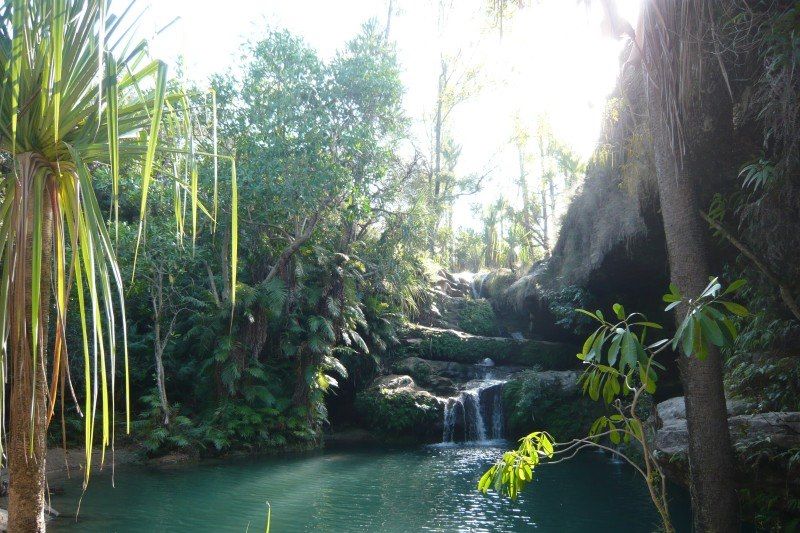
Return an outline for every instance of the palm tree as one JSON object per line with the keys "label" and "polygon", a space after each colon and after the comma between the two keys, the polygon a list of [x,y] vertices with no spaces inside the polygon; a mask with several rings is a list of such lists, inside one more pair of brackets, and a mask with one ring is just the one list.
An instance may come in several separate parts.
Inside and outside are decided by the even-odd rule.
{"label": "palm tree", "polygon": [[[124,22],[134,3],[119,18],[109,14],[110,0],[6,0],[0,12],[0,151],[6,164],[0,189],[0,252],[3,261],[0,282],[0,324],[3,371],[0,387],[10,386],[10,403],[6,414],[5,390],[0,391],[0,421],[8,415],[9,531],[43,531],[46,431],[60,390],[63,395],[68,356],[65,341],[65,319],[71,284],[75,286],[81,321],[85,400],[86,480],[91,468],[91,447],[98,440],[103,451],[113,443],[116,389],[116,354],[121,344],[124,358],[126,425],[129,429],[127,351],[116,336],[117,328],[125,319],[121,277],[115,259],[113,243],[92,186],[100,168],[106,169],[112,183],[114,214],[117,210],[121,158],[132,157],[142,161],[140,228],[141,238],[149,185],[156,158],[157,139],[165,127],[184,129],[188,122],[187,96],[168,90],[166,65],[147,59],[145,44],[131,41],[132,27]],[[52,353],[47,350],[50,315],[56,320]],[[196,178],[178,185],[191,191],[196,214]],[[192,155],[172,151],[191,165]],[[235,264],[235,238],[232,257]]]}

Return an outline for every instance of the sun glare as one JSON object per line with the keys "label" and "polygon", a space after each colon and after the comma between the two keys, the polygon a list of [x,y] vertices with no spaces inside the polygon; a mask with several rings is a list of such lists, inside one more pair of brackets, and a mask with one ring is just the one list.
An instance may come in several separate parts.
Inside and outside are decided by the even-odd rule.
{"label": "sun glare", "polygon": [[[462,148],[455,173],[484,176],[482,192],[460,198],[454,206],[453,227],[472,226],[472,205],[487,205],[501,196],[513,204],[518,193],[515,178],[519,172],[516,152],[510,144],[516,120],[534,129],[539,120],[547,120],[556,136],[584,159],[591,155],[598,137],[606,99],[615,84],[622,44],[601,34],[601,6],[568,0],[547,0],[533,3],[503,23],[503,29],[493,27],[482,0],[460,0],[458,10],[449,10],[449,17],[440,17],[436,2],[417,0],[395,0],[389,35],[395,43],[403,72],[406,111],[413,125],[415,147],[425,153],[430,152],[431,131],[441,57],[457,58],[458,69],[477,72],[478,81],[450,116],[453,140]],[[266,27],[285,28],[303,37],[324,58],[331,58],[366,20],[374,18],[382,25],[387,24],[387,3],[370,0],[349,0],[335,3],[316,0],[281,1],[229,0],[227,10],[212,9],[211,1],[172,0],[168,2],[151,0],[143,27],[153,35],[177,16],[181,19],[153,39],[153,54],[174,61],[182,57],[186,76],[201,83],[211,74],[235,68],[239,44],[250,38],[257,38]],[[619,12],[632,23],[638,15],[639,0],[618,1]]]}

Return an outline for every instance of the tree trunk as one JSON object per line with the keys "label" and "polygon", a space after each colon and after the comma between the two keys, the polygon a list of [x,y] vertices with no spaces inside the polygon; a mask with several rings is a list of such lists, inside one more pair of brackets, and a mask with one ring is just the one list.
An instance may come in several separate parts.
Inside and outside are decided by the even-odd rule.
{"label": "tree trunk", "polygon": [[[8,505],[9,516],[8,531],[12,533],[45,531],[44,509],[46,480],[45,476],[46,440],[48,414],[46,366],[47,330],[50,306],[53,217],[49,194],[51,177],[39,178],[48,180],[43,190],[42,213],[42,262],[39,349],[34,369],[31,340],[31,271],[33,236],[33,177],[41,163],[34,154],[21,154],[16,158],[20,165],[20,182],[28,182],[30,188],[25,192],[25,185],[17,188],[18,194],[26,194],[27,212],[25,226],[17,236],[17,254],[25,250],[24,275],[17,278],[10,288],[9,302],[11,387],[10,400],[10,426],[8,434],[8,462],[9,472]],[[14,309],[26,309],[21,321]],[[34,372],[36,377],[34,390],[32,386]]]}
{"label": "tree trunk", "polygon": [[542,242],[544,250],[544,257],[549,259],[550,253],[549,226],[549,216],[547,200],[547,193],[546,184],[542,183],[540,192],[542,208]]}
{"label": "tree trunk", "polygon": [[522,144],[517,145],[518,151],[521,196],[523,200],[523,224],[526,236],[524,244],[532,251],[535,245],[533,237],[532,208],[530,195],[527,181],[527,174],[525,166],[524,150]]}
{"label": "tree trunk", "polygon": [[441,62],[441,69],[438,82],[437,97],[434,130],[434,157],[433,180],[431,192],[431,205],[432,215],[429,240],[429,250],[432,256],[435,255],[438,228],[440,220],[441,169],[443,114],[443,100],[445,88],[447,68],[446,63],[442,57]]}
{"label": "tree trunk", "polygon": [[156,383],[159,396],[159,400],[164,417],[164,425],[167,426],[170,424],[170,413],[169,404],[166,392],[165,379],[165,375],[163,363],[163,353],[167,342],[167,338],[162,342],[160,331],[160,318],[156,314],[154,325],[154,352],[156,375]]}
{"label": "tree trunk", "polygon": [[[714,99],[708,98],[712,113],[704,113],[689,124],[686,131],[686,154],[682,160],[677,156],[663,115],[650,109],[660,201],[669,258],[671,281],[688,297],[697,297],[707,285],[710,272],[704,229],[699,213],[697,186],[705,180],[713,179],[715,174],[723,173],[731,160],[726,151],[731,145],[731,127],[728,99],[718,93]],[[704,361],[694,357],[680,359],[679,366],[684,389],[689,440],[690,486],[696,531],[728,533],[739,530],[738,505],[735,491],[733,454],[730,439],[723,385],[722,359],[718,350],[712,347]],[[677,309],[676,319],[679,324],[687,312],[686,305]],[[651,106],[659,101],[656,94],[650,94]],[[657,90],[651,82],[649,91]]]}

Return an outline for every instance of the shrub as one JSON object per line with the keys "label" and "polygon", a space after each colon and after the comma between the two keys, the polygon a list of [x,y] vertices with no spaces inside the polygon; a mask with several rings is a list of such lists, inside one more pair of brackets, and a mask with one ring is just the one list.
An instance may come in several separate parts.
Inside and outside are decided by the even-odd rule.
{"label": "shrub", "polygon": [[462,330],[473,335],[493,337],[498,335],[499,329],[496,317],[493,309],[490,303],[486,300],[466,300],[458,316],[458,327]]}

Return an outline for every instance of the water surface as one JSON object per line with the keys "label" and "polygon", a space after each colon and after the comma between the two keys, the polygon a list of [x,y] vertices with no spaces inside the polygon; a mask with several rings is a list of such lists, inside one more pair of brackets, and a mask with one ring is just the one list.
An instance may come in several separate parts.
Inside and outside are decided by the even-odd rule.
{"label": "water surface", "polygon": [[[117,467],[116,488],[111,488],[107,474],[96,475],[83,499],[77,524],[74,517],[80,491],[79,480],[68,481],[63,495],[53,498],[52,506],[63,514],[51,527],[56,531],[111,532],[236,532],[264,530],[265,500],[272,502],[272,532],[330,531],[335,532],[511,532],[534,531],[560,533],[610,532],[647,533],[657,530],[658,520],[641,481],[631,469],[598,453],[586,453],[569,462],[540,468],[536,479],[517,501],[479,494],[474,487],[483,470],[508,446],[508,442],[491,445],[430,446],[413,449],[388,450],[364,449],[329,450],[313,454],[232,460],[218,463],[169,469],[135,466]],[[673,494],[672,508],[678,531],[689,531],[688,503],[684,493]]]}

